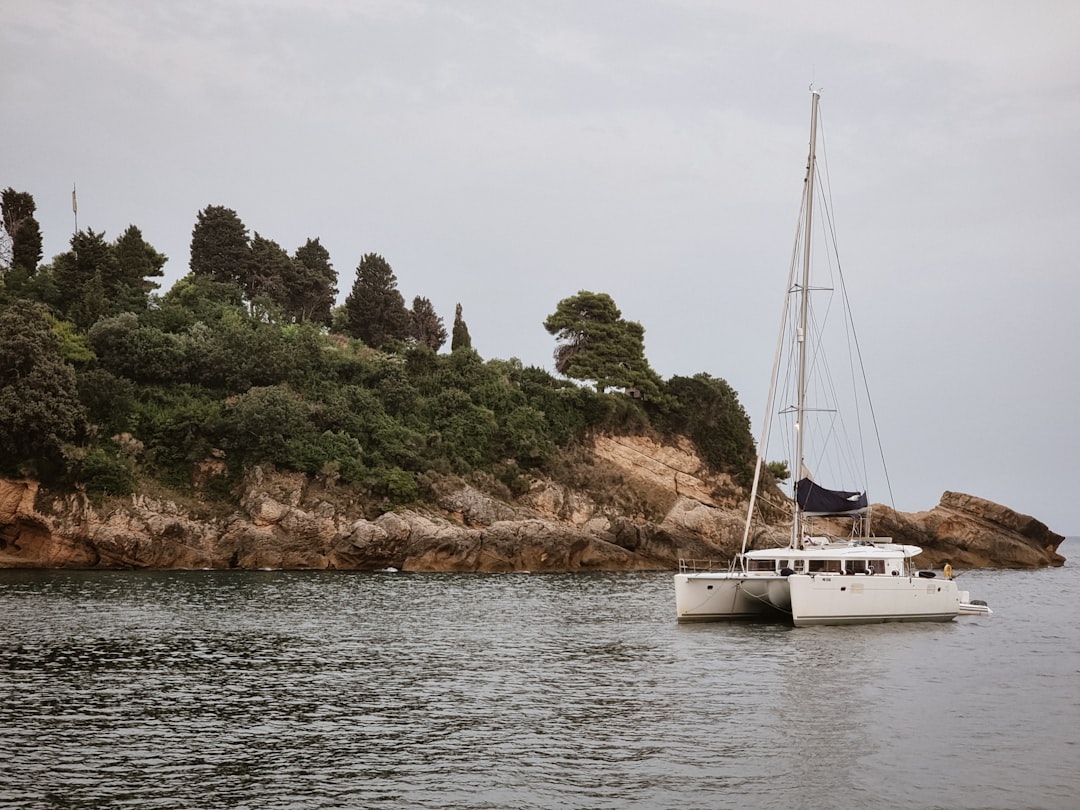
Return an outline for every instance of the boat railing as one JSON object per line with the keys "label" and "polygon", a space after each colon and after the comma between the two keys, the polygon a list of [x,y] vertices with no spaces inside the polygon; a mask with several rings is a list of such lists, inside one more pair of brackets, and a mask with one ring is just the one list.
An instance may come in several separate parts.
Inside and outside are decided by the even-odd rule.
{"label": "boat railing", "polygon": [[678,564],[680,573],[688,573],[713,572],[731,570],[734,564],[732,561],[726,562],[719,560],[705,559],[679,558]]}

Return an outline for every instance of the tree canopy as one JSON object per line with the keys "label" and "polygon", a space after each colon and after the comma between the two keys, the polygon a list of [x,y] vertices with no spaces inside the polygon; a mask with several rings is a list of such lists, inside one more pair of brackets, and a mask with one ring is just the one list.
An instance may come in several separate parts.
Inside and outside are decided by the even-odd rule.
{"label": "tree canopy", "polygon": [[660,381],[644,357],[644,329],[640,323],[624,320],[613,299],[608,294],[580,291],[577,295],[562,300],[544,322],[544,328],[558,340],[554,355],[556,371],[568,377],[584,381],[592,381],[600,393],[610,388],[632,389],[646,397],[656,397],[660,392]]}
{"label": "tree canopy", "polygon": [[329,253],[318,238],[309,239],[294,253],[293,273],[289,284],[290,294],[287,309],[297,322],[309,321],[329,326],[331,320],[331,311],[338,294],[336,273],[333,268]]}
{"label": "tree canopy", "polygon": [[379,254],[369,253],[363,256],[357,268],[354,283],[345,303],[348,333],[359,339],[372,348],[381,348],[394,341],[408,340],[412,333],[412,320],[397,286],[397,280],[389,263]]}
{"label": "tree canopy", "polygon": [[33,275],[42,257],[42,238],[39,224],[34,217],[36,206],[32,195],[26,192],[18,192],[8,186],[0,195],[0,214],[2,214],[4,238],[0,252],[0,268],[20,269],[25,275]]}
{"label": "tree canopy", "polygon": [[659,420],[669,432],[684,434],[693,440],[703,458],[714,468],[732,473],[737,480],[748,486],[752,478],[756,452],[748,416],[739,401],[737,394],[725,380],[701,373],[690,377],[675,376],[666,385],[672,400]]}
{"label": "tree canopy", "polygon": [[442,318],[437,315],[430,300],[426,297],[416,296],[413,301],[411,313],[413,329],[413,335],[419,343],[437,351],[444,345],[448,336]]}
{"label": "tree canopy", "polygon": [[121,298],[116,307],[122,311],[140,311],[146,308],[149,297],[160,285],[151,279],[163,277],[167,257],[160,253],[144,240],[141,230],[134,225],[130,225],[115,242],[113,248],[117,263],[117,275],[112,292]]}
{"label": "tree canopy", "polygon": [[[290,257],[277,241],[247,229],[233,210],[212,205],[198,213],[192,236],[191,272],[162,295],[153,293],[167,261],[132,224],[114,242],[90,228],[72,235],[70,249],[35,268],[6,266],[0,281],[0,474],[31,475],[98,494],[131,492],[140,480],[155,480],[188,493],[207,458],[223,460],[225,473],[215,492],[225,498],[250,465],[268,464],[355,487],[370,504],[391,505],[431,496],[438,475],[457,475],[519,493],[528,490],[530,469],[567,477],[565,452],[594,432],[677,431],[692,438],[712,465],[738,472],[753,452],[748,422],[728,384],[704,375],[662,383],[644,359],[644,327],[624,319],[608,294],[584,292],[562,301],[543,325],[559,340],[555,365],[562,375],[594,384],[585,388],[514,359],[486,361],[473,349],[460,302],[455,309],[450,353],[440,354],[448,333],[429,298],[417,294],[407,309],[390,263],[375,252],[362,256],[346,304],[335,309],[336,278],[329,252],[311,238]],[[31,233],[32,197],[9,189],[4,196],[4,235]]]}
{"label": "tree canopy", "polygon": [[22,300],[0,312],[0,470],[8,474],[35,474],[47,479],[63,469],[67,445],[77,443],[86,435],[85,410],[79,399],[74,369],[60,356],[60,338],[51,330],[45,307]]}
{"label": "tree canopy", "polygon": [[470,333],[462,314],[462,305],[460,302],[456,304],[452,333],[451,351],[456,351],[459,349],[472,349]]}
{"label": "tree canopy", "polygon": [[247,289],[251,260],[251,246],[247,228],[234,210],[220,206],[209,206],[198,213],[192,236],[190,250],[190,270],[197,275],[206,275],[218,281],[235,283],[243,289]]}

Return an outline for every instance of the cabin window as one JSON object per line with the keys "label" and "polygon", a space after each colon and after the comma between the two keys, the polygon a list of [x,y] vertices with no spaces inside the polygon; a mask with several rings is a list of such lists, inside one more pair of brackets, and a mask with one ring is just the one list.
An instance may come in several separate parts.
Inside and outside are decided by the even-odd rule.
{"label": "cabin window", "polygon": [[771,560],[749,560],[748,569],[751,571],[761,572],[770,571],[775,571],[775,562]]}
{"label": "cabin window", "polygon": [[838,574],[842,573],[842,564],[840,560],[820,560],[810,559],[808,565],[808,571],[812,573],[834,573]]}
{"label": "cabin window", "polygon": [[843,566],[843,572],[848,573],[876,573],[881,569],[875,570],[873,562],[868,559],[849,559]]}

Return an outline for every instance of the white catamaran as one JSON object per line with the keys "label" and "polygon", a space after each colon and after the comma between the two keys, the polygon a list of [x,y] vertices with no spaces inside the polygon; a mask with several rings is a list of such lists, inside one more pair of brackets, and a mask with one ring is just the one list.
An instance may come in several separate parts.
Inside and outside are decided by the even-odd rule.
{"label": "white catamaran", "polygon": [[[989,613],[989,608],[960,591],[950,572],[917,571],[913,561],[922,549],[871,535],[869,502],[865,490],[829,490],[817,484],[808,471],[810,463],[824,465],[829,451],[809,447],[811,422],[821,421],[830,441],[843,431],[832,381],[817,382],[818,372],[826,376],[825,340],[818,336],[829,309],[818,310],[810,303],[814,293],[834,293],[832,285],[816,286],[811,277],[811,243],[817,173],[820,92],[812,89],[810,146],[796,246],[793,252],[781,328],[741,551],[728,571],[700,570],[684,561],[675,577],[676,610],[679,622],[761,617],[787,620],[795,625],[848,624],[907,621],[950,621],[961,613]],[[794,485],[790,541],[785,546],[747,551],[761,487],[762,470],[782,366],[792,391],[793,402],[785,403],[779,413],[789,418]],[[829,270],[843,283],[838,261],[829,261]],[[845,294],[842,318],[849,316]],[[822,207],[829,214],[826,196]]]}

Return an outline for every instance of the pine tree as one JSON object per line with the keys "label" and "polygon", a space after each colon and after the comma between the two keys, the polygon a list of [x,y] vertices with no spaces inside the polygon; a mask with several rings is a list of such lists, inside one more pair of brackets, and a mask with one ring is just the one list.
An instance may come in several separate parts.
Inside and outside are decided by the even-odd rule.
{"label": "pine tree", "polygon": [[656,397],[660,391],[660,380],[644,357],[644,329],[640,323],[624,320],[613,299],[606,294],[581,291],[576,295],[560,301],[555,312],[544,321],[545,329],[557,338],[558,344],[554,353],[555,367],[558,372],[573,379],[593,381],[599,393],[614,387],[627,389],[633,388],[647,397]]}

